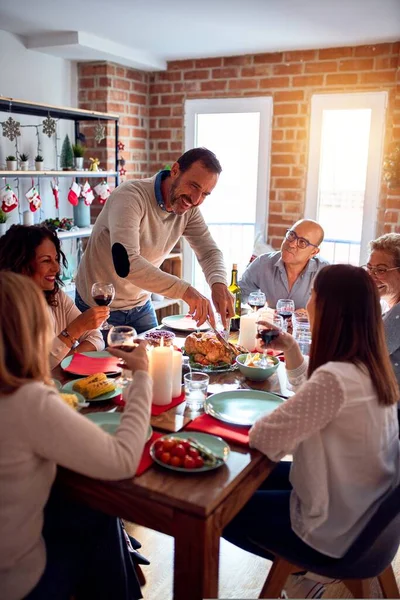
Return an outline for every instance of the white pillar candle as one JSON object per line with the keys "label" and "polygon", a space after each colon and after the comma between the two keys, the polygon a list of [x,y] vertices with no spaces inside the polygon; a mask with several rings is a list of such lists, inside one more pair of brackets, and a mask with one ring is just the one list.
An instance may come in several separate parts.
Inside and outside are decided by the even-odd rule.
{"label": "white pillar candle", "polygon": [[172,400],[172,384],[173,352],[171,347],[162,346],[152,348],[149,352],[149,373],[153,381],[153,403],[159,405],[164,405],[169,404]]}
{"label": "white pillar candle", "polygon": [[180,397],[182,390],[182,352],[174,350],[173,353],[172,381],[172,398]]}
{"label": "white pillar candle", "polygon": [[34,219],[33,212],[29,210],[23,212],[23,224],[27,226],[32,226],[34,223]]}
{"label": "white pillar candle", "polygon": [[249,313],[241,317],[240,323],[239,344],[243,346],[250,352],[254,350],[256,346],[256,341],[257,327],[256,323],[257,313]]}

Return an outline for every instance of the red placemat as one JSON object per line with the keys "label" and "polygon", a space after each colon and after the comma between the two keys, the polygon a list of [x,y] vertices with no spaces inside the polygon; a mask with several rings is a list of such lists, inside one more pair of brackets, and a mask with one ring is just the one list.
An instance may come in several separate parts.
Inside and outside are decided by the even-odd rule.
{"label": "red placemat", "polygon": [[180,404],[185,401],[185,394],[184,392],[179,396],[177,397],[172,399],[171,403],[170,403],[166,405],[158,405],[152,404],[151,413],[152,416],[156,416]]}
{"label": "red placemat", "polygon": [[153,442],[164,434],[156,432],[153,432],[152,436],[148,442],[145,445],[140,462],[135,475],[137,477],[144,473],[154,462],[150,455],[150,448]]}
{"label": "red placemat", "polygon": [[195,419],[185,427],[185,431],[192,430],[207,433],[218,436],[229,442],[236,443],[247,446],[249,443],[249,436],[248,434],[250,427],[240,427],[224,423],[206,414],[200,416]]}
{"label": "red placemat", "polygon": [[116,357],[90,357],[80,353],[75,353],[69,365],[64,369],[65,371],[80,375],[92,375],[98,373],[104,373],[121,372],[121,368],[119,365],[120,359]]}
{"label": "red placemat", "polygon": [[[157,416],[162,413],[184,402],[185,398],[185,394],[183,392],[179,397],[173,398],[169,404],[165,405],[158,405],[152,404],[151,411],[151,416]],[[122,397],[121,395],[112,399],[114,403],[120,406],[125,406],[125,402]]]}

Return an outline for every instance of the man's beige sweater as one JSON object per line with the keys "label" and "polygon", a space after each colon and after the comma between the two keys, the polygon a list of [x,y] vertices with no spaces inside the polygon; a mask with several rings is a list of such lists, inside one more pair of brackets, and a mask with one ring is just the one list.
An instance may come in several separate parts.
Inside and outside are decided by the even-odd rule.
{"label": "man's beige sweater", "polygon": [[98,281],[113,283],[116,291],[111,310],[127,310],[143,305],[153,292],[172,298],[182,298],[190,284],[175,276],[161,271],[159,267],[181,237],[185,237],[195,253],[210,286],[218,282],[226,283],[226,273],[222,254],[211,236],[199,209],[195,208],[180,216],[162,210],[157,203],[154,190],[156,176],[148,179],[128,181],[114,190],[97,219],[79,268],[76,283],[77,289],[84,302],[91,306],[95,305],[91,295],[91,285]]}

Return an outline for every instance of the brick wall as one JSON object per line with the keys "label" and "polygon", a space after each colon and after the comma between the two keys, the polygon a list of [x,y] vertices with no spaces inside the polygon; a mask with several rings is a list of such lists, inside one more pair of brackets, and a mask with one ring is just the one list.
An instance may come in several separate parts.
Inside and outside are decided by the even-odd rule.
{"label": "brick wall", "polygon": [[[195,98],[272,96],[274,107],[272,139],[269,227],[269,241],[276,246],[280,243],[284,230],[295,220],[303,215],[305,195],[309,137],[310,101],[313,93],[324,93],[387,90],[389,96],[385,140],[385,154],[400,140],[400,42],[389,44],[251,55],[169,62],[167,71],[148,74],[112,65],[81,65],[79,73],[80,106],[100,110],[118,111],[121,115],[121,127],[125,128],[125,119],[139,104],[139,112],[147,126],[129,125],[125,132],[130,143],[145,144],[139,149],[143,154],[137,170],[134,147],[127,167],[130,176],[152,174],[167,163],[173,162],[184,150],[183,134],[184,100]],[[389,192],[383,183],[381,191],[377,218],[378,226],[377,234],[388,231],[400,231],[400,189]],[[131,81],[130,90],[122,90],[123,96],[111,99],[123,81]],[[141,84],[140,91],[135,91],[134,81]],[[144,159],[145,149],[149,151],[147,165]],[[130,79],[133,73],[139,79]]]}
{"label": "brick wall", "polygon": [[[125,150],[119,153],[127,162],[124,167],[129,177],[139,178],[148,176],[149,128],[149,73],[123,67],[118,65],[103,62],[101,63],[78,63],[78,93],[79,107],[85,109],[119,114],[119,140],[125,144]],[[86,135],[88,151],[85,157],[94,156],[100,159],[102,168],[114,170],[115,166],[115,130],[114,125],[111,121],[107,128],[107,138],[98,144],[93,140],[94,124],[82,125],[81,130]],[[101,208],[97,200],[93,203],[92,216],[95,220]]]}

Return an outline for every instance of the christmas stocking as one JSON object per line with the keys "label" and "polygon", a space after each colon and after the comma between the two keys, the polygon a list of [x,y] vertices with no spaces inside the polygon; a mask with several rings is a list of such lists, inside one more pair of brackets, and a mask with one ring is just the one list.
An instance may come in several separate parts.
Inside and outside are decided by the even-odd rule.
{"label": "christmas stocking", "polygon": [[30,211],[35,212],[41,205],[41,198],[35,186],[34,186],[26,193],[26,197],[29,203]]}
{"label": "christmas stocking", "polygon": [[94,194],[88,181],[86,181],[82,189],[81,193],[84,199],[84,203],[89,206],[93,202],[94,196]]}
{"label": "christmas stocking", "polygon": [[81,194],[81,187],[78,183],[74,182],[73,183],[68,194],[68,200],[73,206],[77,206],[78,204],[78,200]]}
{"label": "christmas stocking", "polygon": [[104,204],[111,193],[108,185],[106,181],[103,181],[94,188],[95,192],[99,196],[99,200],[100,204]]}
{"label": "christmas stocking", "polygon": [[54,178],[51,182],[51,186],[53,194],[55,201],[55,208],[58,209],[59,207],[59,190],[57,182]]}
{"label": "christmas stocking", "polygon": [[18,206],[18,199],[11,188],[8,184],[0,191],[1,209],[4,213],[9,213]]}

